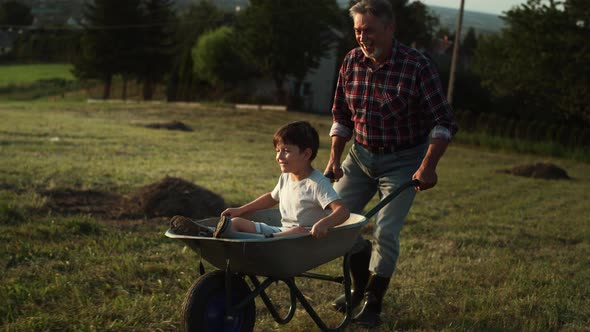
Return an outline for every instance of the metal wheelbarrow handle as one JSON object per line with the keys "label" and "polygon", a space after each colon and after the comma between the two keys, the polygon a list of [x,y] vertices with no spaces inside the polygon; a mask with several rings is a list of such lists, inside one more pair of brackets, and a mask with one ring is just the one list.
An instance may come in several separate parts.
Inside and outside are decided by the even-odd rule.
{"label": "metal wheelbarrow handle", "polygon": [[398,196],[401,192],[410,187],[416,187],[421,183],[415,179],[410,181],[399,186],[397,189],[386,196],[368,212],[364,217],[368,220],[373,216],[393,199]]}

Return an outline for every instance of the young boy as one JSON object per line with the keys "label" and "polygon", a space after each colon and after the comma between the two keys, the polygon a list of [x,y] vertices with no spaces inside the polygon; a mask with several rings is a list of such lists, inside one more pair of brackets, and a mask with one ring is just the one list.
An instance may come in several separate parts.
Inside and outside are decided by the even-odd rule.
{"label": "young boy", "polygon": [[[333,190],[330,180],[319,171],[313,168],[311,164],[316,157],[319,146],[319,137],[317,132],[306,120],[288,124],[278,129],[273,138],[277,161],[281,169],[282,173],[276,186],[272,191],[261,196],[255,200],[238,208],[229,208],[222,212],[222,216],[213,236],[224,237],[234,237],[236,232],[261,234],[270,237],[310,232],[315,237],[320,238],[326,236],[328,229],[343,223],[349,216],[349,211],[343,204],[338,194]],[[273,207],[278,203],[281,216],[282,227],[276,227],[242,218],[243,214]],[[327,214],[326,210],[330,208],[331,212]]]}
{"label": "young boy", "polygon": [[[276,159],[281,169],[282,173],[276,186],[272,191],[264,194],[253,201],[237,208],[229,208],[221,213],[221,218],[213,234],[214,237],[231,238],[253,238],[276,237],[295,234],[309,233],[316,238],[321,238],[326,236],[329,229],[342,223],[349,218],[349,211],[343,204],[339,196],[332,187],[331,181],[320,172],[312,167],[311,163],[316,157],[319,146],[319,137],[317,132],[307,121],[298,121],[286,125],[277,130],[273,138],[276,154]],[[251,212],[274,207],[278,202],[282,226],[278,227],[246,219],[241,216]]]}

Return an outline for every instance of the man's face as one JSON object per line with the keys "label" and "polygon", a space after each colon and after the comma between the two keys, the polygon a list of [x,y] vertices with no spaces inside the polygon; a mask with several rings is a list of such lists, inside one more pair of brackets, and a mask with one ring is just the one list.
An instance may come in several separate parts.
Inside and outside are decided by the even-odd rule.
{"label": "man's face", "polygon": [[366,56],[376,62],[382,62],[386,56],[388,56],[389,49],[391,48],[394,30],[393,24],[385,24],[378,18],[369,13],[357,14],[354,17],[354,28],[356,40]]}

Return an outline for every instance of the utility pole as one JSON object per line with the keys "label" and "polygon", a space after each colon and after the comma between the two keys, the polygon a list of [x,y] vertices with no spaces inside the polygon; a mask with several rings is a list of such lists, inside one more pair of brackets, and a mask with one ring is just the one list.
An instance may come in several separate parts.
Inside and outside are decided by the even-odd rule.
{"label": "utility pole", "polygon": [[447,98],[448,101],[452,106],[453,102],[454,85],[455,77],[456,65],[461,38],[462,21],[463,17],[464,5],[464,0],[461,0],[459,13],[457,21],[457,27],[455,37],[450,73],[449,84],[448,83]]}

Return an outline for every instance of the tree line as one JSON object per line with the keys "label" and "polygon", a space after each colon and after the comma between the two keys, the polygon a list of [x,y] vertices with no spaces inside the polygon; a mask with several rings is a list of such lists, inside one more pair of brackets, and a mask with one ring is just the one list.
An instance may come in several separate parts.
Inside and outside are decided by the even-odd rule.
{"label": "tree line", "polygon": [[[167,100],[192,100],[204,98],[240,99],[238,83],[248,78],[263,77],[273,80],[276,88],[275,102],[297,104],[284,85],[288,78],[300,84],[310,70],[316,68],[335,41],[339,46],[339,58],[356,45],[352,31],[352,22],[346,10],[340,9],[335,0],[251,0],[247,7],[235,12],[223,12],[210,1],[202,0],[181,13],[175,12],[173,0],[95,0],[84,5],[82,26],[80,30],[51,30],[25,34],[17,42],[14,52],[33,60],[56,60],[62,58],[74,64],[76,76],[82,79],[94,79],[103,82],[103,98],[109,98],[114,77],[121,77],[124,97],[127,82],[131,80],[141,83],[143,99],[152,99],[155,85],[165,85]],[[504,13],[505,28],[497,34],[478,35],[471,29],[461,43],[462,64],[456,78],[454,107],[477,114],[492,114],[518,121],[533,121],[556,122],[586,128],[590,122],[590,2],[583,0],[528,0],[527,2]],[[409,45],[428,45],[445,36],[452,41],[454,33],[440,26],[438,20],[420,1],[391,0],[397,19],[396,38]],[[438,63],[444,83],[449,75],[447,59]],[[0,6],[0,25],[6,24],[6,13],[9,1]],[[19,9],[19,16],[29,20],[28,16]],[[335,37],[334,31],[340,32],[344,36]]]}

